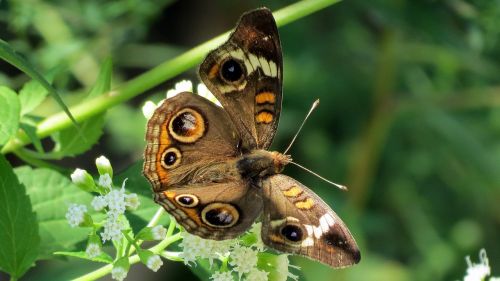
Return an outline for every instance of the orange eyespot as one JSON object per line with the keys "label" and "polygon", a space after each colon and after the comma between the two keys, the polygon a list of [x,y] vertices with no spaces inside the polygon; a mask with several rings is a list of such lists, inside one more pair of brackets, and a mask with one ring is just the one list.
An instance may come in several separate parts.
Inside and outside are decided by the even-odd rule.
{"label": "orange eyespot", "polygon": [[234,225],[238,222],[239,218],[239,213],[235,207],[230,204],[226,203],[213,203],[208,205],[203,209],[201,213],[201,217],[204,223],[210,226],[217,228],[226,228],[230,227]]}
{"label": "orange eyespot", "polygon": [[171,135],[174,139],[180,142],[185,143],[194,143],[204,135],[206,128],[205,124],[205,120],[201,114],[193,109],[189,108],[184,108],[175,114],[175,115],[170,121],[168,128]]}
{"label": "orange eyespot", "polygon": [[199,200],[196,196],[189,194],[181,194],[175,197],[175,201],[181,206],[191,208],[197,206],[199,202]]}
{"label": "orange eyespot", "polygon": [[162,167],[166,169],[170,169],[174,168],[180,164],[182,156],[180,151],[176,148],[174,147],[170,147],[163,152],[161,159],[161,163]]}

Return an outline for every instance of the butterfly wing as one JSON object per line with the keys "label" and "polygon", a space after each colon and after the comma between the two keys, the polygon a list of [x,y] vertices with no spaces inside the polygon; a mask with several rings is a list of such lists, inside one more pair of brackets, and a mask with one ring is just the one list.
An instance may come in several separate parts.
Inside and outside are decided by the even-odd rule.
{"label": "butterfly wing", "polygon": [[226,43],[209,53],[200,67],[199,73],[201,78],[208,88],[219,100],[230,117],[243,140],[242,147],[249,150],[257,148],[266,149],[270,146],[277,129],[281,109],[282,93],[282,54],[277,27],[271,12],[266,7],[243,14],[235,30]]}
{"label": "butterfly wing", "polygon": [[234,238],[243,233],[248,229],[260,213],[262,209],[262,199],[259,190],[246,181],[232,181],[224,183],[202,184],[184,186],[155,193],[155,201],[164,207],[169,213],[175,217],[177,222],[183,226],[188,232],[206,239],[221,240]]}
{"label": "butterfly wing", "polygon": [[264,244],[279,251],[302,255],[321,262],[335,268],[345,267],[358,263],[360,259],[360,253],[356,243],[343,221],[313,192],[299,182],[285,175],[275,175],[263,180],[264,215],[262,226],[262,237]]}
{"label": "butterfly wing", "polygon": [[224,174],[218,174],[203,175],[206,168],[217,163],[222,163],[238,154],[239,137],[232,123],[224,110],[201,96],[186,92],[165,100],[148,121],[146,137],[147,144],[144,155],[145,160],[143,168],[143,173],[150,182],[154,191],[164,190],[173,186],[179,186],[191,183],[212,182],[224,179]]}

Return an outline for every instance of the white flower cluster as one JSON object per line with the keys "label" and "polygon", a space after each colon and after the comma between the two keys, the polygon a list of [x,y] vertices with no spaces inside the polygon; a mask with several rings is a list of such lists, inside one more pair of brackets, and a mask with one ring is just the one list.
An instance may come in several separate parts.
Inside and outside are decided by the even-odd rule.
{"label": "white flower cluster", "polygon": [[126,194],[124,186],[125,188],[126,179],[123,183],[121,188],[117,189],[110,188],[109,194],[95,196],[91,204],[96,211],[103,211],[107,206],[106,215],[106,219],[104,225],[104,230],[101,234],[103,242],[110,240],[117,241],[122,238],[122,232],[127,226],[125,222],[121,218],[125,211],[126,210],[136,210],[140,204],[136,193]]}
{"label": "white flower cluster", "polygon": [[[123,237],[122,232],[127,226],[126,220],[123,216],[125,210],[136,210],[140,204],[137,194],[133,193],[127,194],[125,190],[126,179],[122,184],[121,188],[113,188],[112,177],[113,170],[109,161],[106,157],[100,156],[96,161],[96,166],[100,174],[97,185],[87,171],[77,168],[71,176],[73,182],[83,189],[88,191],[101,193],[95,196],[91,203],[92,208],[97,211],[103,211],[107,214],[103,224],[103,230],[101,234],[101,238],[104,243],[109,240],[118,241]],[[75,227],[83,223],[88,208],[84,205],[70,204],[66,217],[71,226]],[[96,251],[94,246],[87,249],[89,256],[95,256]]]}
{"label": "white flower cluster", "polygon": [[[251,232],[256,241],[249,246],[242,245],[237,239],[219,241],[204,239],[186,232],[180,233],[183,239],[180,245],[184,250],[179,257],[183,258],[185,264],[192,262],[196,262],[197,259],[208,259],[212,267],[214,259],[228,260],[229,270],[217,271],[209,278],[214,281],[231,281],[235,280],[264,281],[268,280],[268,272],[260,269],[257,266],[260,252],[264,252],[264,247],[260,238],[261,223],[257,223],[252,227]],[[280,255],[278,256],[272,256],[272,260],[267,261],[280,280],[286,281],[288,277],[297,280],[298,276],[289,273],[288,269],[289,265],[287,255]]]}
{"label": "white flower cluster", "polygon": [[84,222],[84,216],[87,211],[87,207],[85,205],[75,204],[70,204],[68,210],[66,214],[66,218],[71,227],[76,227],[80,225],[80,224]]}
{"label": "white flower cluster", "polygon": [[[486,277],[490,276],[491,272],[490,266],[489,265],[489,261],[485,249],[480,249],[479,255],[480,263],[476,264],[472,263],[469,256],[466,257],[466,261],[468,266],[466,274],[463,280],[466,281],[482,281],[486,280]],[[500,281],[500,277],[491,277],[487,280],[492,281]]]}
{"label": "white flower cluster", "polygon": [[191,262],[195,262],[198,258],[205,259],[209,259],[210,265],[212,265],[214,259],[218,259],[224,257],[228,255],[232,245],[238,242],[235,240],[224,240],[220,241],[205,239],[203,239],[198,236],[192,235],[185,231],[181,232],[182,240],[179,246],[183,247],[183,251],[180,256],[184,261],[187,266]]}
{"label": "white flower cluster", "polygon": [[[185,92],[193,92],[193,85],[191,81],[187,80],[183,80],[177,83],[176,82],[174,89],[171,89],[166,92],[166,97],[167,99],[175,96],[180,93]],[[201,83],[197,85],[197,94],[203,97],[212,102],[218,106],[221,106],[220,102],[217,99],[208,89],[204,84]],[[161,105],[164,99],[157,104],[151,101],[146,101],[142,108],[143,115],[148,119],[152,116],[157,107]]]}

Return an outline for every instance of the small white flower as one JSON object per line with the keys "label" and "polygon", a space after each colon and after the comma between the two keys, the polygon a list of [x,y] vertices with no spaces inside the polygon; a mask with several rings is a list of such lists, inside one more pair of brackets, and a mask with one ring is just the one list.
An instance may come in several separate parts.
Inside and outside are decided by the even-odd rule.
{"label": "small white flower", "polygon": [[154,102],[150,101],[146,101],[142,107],[142,112],[146,119],[150,119],[154,113],[154,112],[157,108],[158,107]]}
{"label": "small white flower", "polygon": [[87,172],[85,170],[77,168],[71,175],[72,182],[76,184],[85,184],[86,180],[85,182]]}
{"label": "small white flower", "polygon": [[84,216],[87,211],[87,209],[85,205],[71,204],[70,205],[66,214],[66,218],[68,221],[71,227],[76,227],[81,224],[84,220]]}
{"label": "small white flower", "polygon": [[153,255],[149,257],[146,264],[148,268],[150,268],[152,271],[157,272],[159,268],[163,265],[163,263],[159,255]]}
{"label": "small white flower", "polygon": [[175,84],[175,89],[168,90],[166,94],[167,99],[177,95],[178,94],[182,92],[192,92],[193,90],[192,82],[188,80],[183,80]]}
{"label": "small white flower", "polygon": [[128,273],[126,269],[122,267],[113,267],[112,271],[111,272],[112,278],[116,280],[121,281],[125,279]]}
{"label": "small white flower", "polygon": [[213,103],[220,107],[222,107],[222,106],[215,96],[209,91],[205,84],[200,83],[197,87],[197,94],[207,99]]}
{"label": "small white flower", "polygon": [[153,237],[153,239],[157,240],[161,240],[165,239],[167,232],[166,228],[160,225],[156,225],[158,226],[153,227],[151,231],[152,231]]}
{"label": "small white flower", "polygon": [[267,281],[268,279],[268,272],[260,270],[256,269],[258,268],[253,268],[246,276],[245,281]]}
{"label": "small white flower", "polygon": [[105,188],[110,189],[111,189],[112,184],[112,180],[109,174],[106,173],[106,174],[100,176],[99,178],[98,185]]}
{"label": "small white flower", "polygon": [[119,241],[122,237],[122,230],[126,229],[125,228],[125,225],[113,214],[107,216],[107,218],[104,224],[104,230],[101,234],[102,241],[104,242],[108,240]]}
{"label": "small white flower", "polygon": [[95,197],[94,197],[91,203],[91,204],[94,209],[94,210],[99,211],[103,210],[107,205],[107,202],[105,196],[97,196]]}
{"label": "small white flower", "polygon": [[98,256],[102,253],[100,245],[96,243],[89,243],[86,249],[86,255],[90,258],[94,258]]}
{"label": "small white flower", "polygon": [[230,256],[230,260],[229,264],[233,266],[235,271],[237,271],[240,275],[249,272],[256,267],[258,258],[257,255],[257,251],[253,250],[252,248],[239,245],[235,245],[232,250]]}
{"label": "small white flower", "polygon": [[216,272],[209,278],[212,279],[214,281],[232,281],[234,280],[232,275],[230,271],[222,272],[218,272],[220,271]]}
{"label": "small white flower", "polygon": [[109,209],[109,213],[113,214],[113,215],[117,216],[124,213],[126,208],[125,197],[125,191],[123,187],[119,189],[114,189],[109,192],[105,197],[106,197],[107,204]]}
{"label": "small white flower", "polygon": [[236,239],[231,239],[219,241],[207,239],[203,239],[197,236],[190,234],[186,232],[180,232],[183,239],[180,245],[184,249],[180,256],[182,258],[187,266],[191,262],[195,262],[199,258],[208,258],[211,266],[213,261],[221,256],[227,256],[230,250],[231,246],[238,242]]}
{"label": "small white flower", "polygon": [[125,204],[127,209],[132,211],[137,209],[139,207],[140,203],[138,196],[134,193],[130,193],[132,194],[126,194],[125,197]]}
{"label": "small white flower", "polygon": [[488,258],[484,249],[481,249],[479,254],[480,262],[479,264],[473,264],[469,256],[466,257],[466,261],[468,266],[466,276],[464,276],[464,281],[481,281],[491,274]]}

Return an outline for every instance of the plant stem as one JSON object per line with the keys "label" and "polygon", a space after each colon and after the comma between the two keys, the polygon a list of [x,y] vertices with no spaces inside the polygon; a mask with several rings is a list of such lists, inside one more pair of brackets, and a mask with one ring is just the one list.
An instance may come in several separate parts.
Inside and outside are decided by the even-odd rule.
{"label": "plant stem", "polygon": [[[167,80],[172,78],[194,66],[201,61],[208,51],[215,48],[226,40],[230,32],[227,32],[201,44],[170,60],[163,63],[156,67],[121,85],[115,89],[105,94],[70,107],[70,111],[78,122],[84,121],[91,117],[103,112],[116,105],[135,97]],[[340,0],[303,0],[290,5],[281,9],[274,13],[278,27],[290,23],[333,4],[340,2]],[[64,112],[59,112],[46,118],[37,125],[36,133],[39,138],[43,138],[48,136],[55,132],[65,129],[72,125],[72,122]],[[2,148],[1,153],[11,152],[31,142],[24,132],[19,132],[16,137],[12,139]]]}
{"label": "plant stem", "polygon": [[[79,277],[72,280],[75,281],[84,281],[95,280],[104,276],[110,273],[113,267],[111,263],[98,269]],[[162,241],[156,245],[148,249],[149,250],[156,254],[160,254],[163,250],[171,244],[181,239],[180,233],[177,233],[174,235],[166,238]],[[129,257],[129,262],[131,265],[139,262],[141,260],[137,254]]]}

